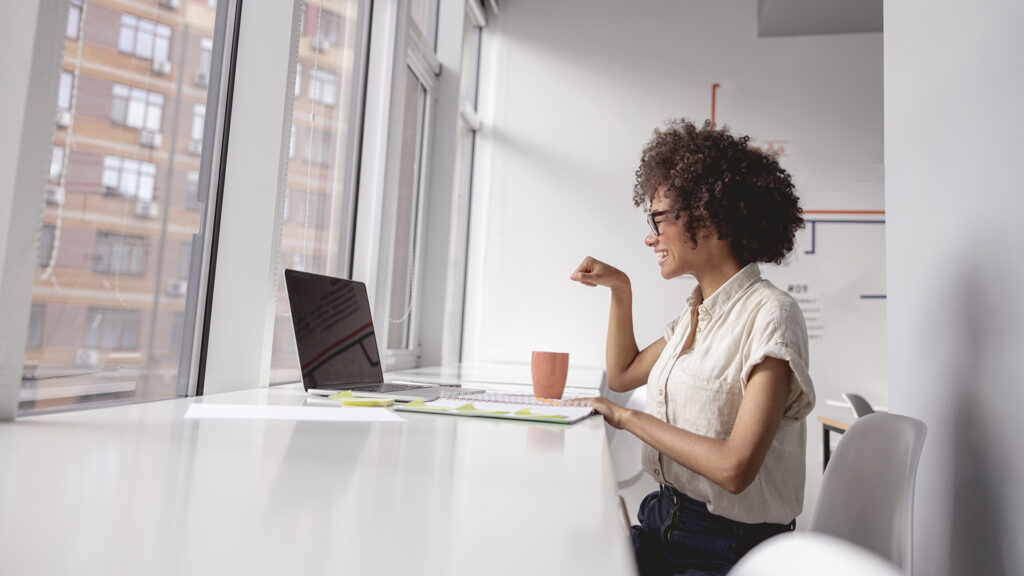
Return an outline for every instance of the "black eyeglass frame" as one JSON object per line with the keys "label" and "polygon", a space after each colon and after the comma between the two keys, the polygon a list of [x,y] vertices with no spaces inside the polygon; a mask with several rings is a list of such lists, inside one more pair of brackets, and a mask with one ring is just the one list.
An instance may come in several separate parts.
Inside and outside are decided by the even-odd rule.
{"label": "black eyeglass frame", "polygon": [[654,218],[674,213],[674,210],[661,210],[657,211],[648,213],[647,217],[647,221],[651,229],[656,236],[660,236],[660,231],[658,227],[658,223]]}

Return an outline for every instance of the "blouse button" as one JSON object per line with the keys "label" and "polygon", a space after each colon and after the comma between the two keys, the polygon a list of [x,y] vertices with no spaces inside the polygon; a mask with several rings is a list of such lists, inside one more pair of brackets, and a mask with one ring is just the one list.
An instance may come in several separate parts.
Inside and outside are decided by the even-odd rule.
{"label": "blouse button", "polygon": [[664,390],[665,389],[661,388],[659,390],[659,395],[663,396],[664,394]]}

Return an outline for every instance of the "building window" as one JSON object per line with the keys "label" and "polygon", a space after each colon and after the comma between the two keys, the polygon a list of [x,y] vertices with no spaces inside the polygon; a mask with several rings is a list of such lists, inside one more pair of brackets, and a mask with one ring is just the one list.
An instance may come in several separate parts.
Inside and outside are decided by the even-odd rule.
{"label": "building window", "polygon": [[339,14],[326,10],[321,10],[319,14],[319,24],[318,22],[320,36],[332,46],[339,46],[340,40],[341,18]]}
{"label": "building window", "polygon": [[200,52],[199,71],[205,73],[208,77],[211,70],[212,56],[213,42],[213,38],[202,38],[200,41]]}
{"label": "building window", "polygon": [[145,274],[147,265],[148,239],[144,237],[118,234],[107,232],[97,232],[93,271],[97,273],[114,273],[141,276]]}
{"label": "building window", "polygon": [[333,134],[328,131],[317,130],[310,128],[310,137],[308,141],[305,156],[305,160],[314,164],[326,165],[330,163],[332,159],[332,148]]}
{"label": "building window", "polygon": [[294,89],[294,96],[298,98],[301,94],[302,76],[302,71],[303,67],[301,62],[296,62],[295,84]]}
{"label": "building window", "polygon": [[42,336],[45,317],[45,304],[37,303],[33,303],[31,307],[30,319],[27,338],[26,347],[32,349],[42,348]]}
{"label": "building window", "polygon": [[199,196],[198,185],[199,187],[199,173],[196,171],[189,171],[186,176],[187,190],[186,208],[193,211],[200,210],[202,206]]}
{"label": "building window", "polygon": [[105,194],[119,194],[124,197],[151,201],[154,195],[156,172],[156,164],[108,155],[104,159],[102,182]]}
{"label": "building window", "polygon": [[113,88],[113,98],[111,110],[111,120],[115,123],[139,129],[146,129],[159,132],[161,128],[164,98],[162,94],[120,84],[114,83]]}
{"label": "building window", "polygon": [[337,77],[334,73],[325,72],[321,70],[313,70],[310,75],[309,97],[316,103],[322,103],[329,106],[335,105],[337,97]]}
{"label": "building window", "polygon": [[183,280],[189,277],[191,261],[192,242],[183,242],[180,247],[179,254],[178,278]]}
{"label": "building window", "polygon": [[55,238],[55,226],[46,224],[42,226],[40,233],[37,255],[37,263],[40,268],[47,268],[51,260]]}
{"label": "building window", "polygon": [[171,336],[171,345],[172,349],[178,349],[181,347],[184,321],[184,312],[174,312],[172,323]]}
{"label": "building window", "polygon": [[51,161],[49,172],[49,181],[55,184],[59,183],[63,167],[65,155],[65,148],[59,145],[52,148]]}
{"label": "building window", "polygon": [[205,104],[194,104],[193,109],[193,117],[191,131],[191,139],[194,141],[202,141],[205,123]]}
{"label": "building window", "polygon": [[121,14],[118,49],[121,52],[156,61],[169,61],[171,30],[169,26],[127,14]]}
{"label": "building window", "polygon": [[98,308],[89,307],[87,314],[87,320],[85,336],[83,340],[83,346],[87,348],[110,350],[138,350],[141,313],[137,310]]}
{"label": "building window", "polygon": [[324,195],[317,193],[310,193],[300,192],[296,194],[297,201],[296,220],[298,224],[305,225],[316,228],[322,228],[324,224],[326,199]]}
{"label": "building window", "polygon": [[292,124],[290,131],[289,154],[289,158],[294,158],[295,154],[295,148],[296,134],[297,130],[295,124]]}
{"label": "building window", "polygon": [[74,76],[71,72],[65,71],[61,71],[60,76],[57,103],[58,109],[63,110],[70,110],[72,92],[74,80]]}
{"label": "building window", "polygon": [[66,37],[70,39],[78,39],[80,31],[80,26],[82,6],[82,0],[71,0],[69,7],[66,29]]}

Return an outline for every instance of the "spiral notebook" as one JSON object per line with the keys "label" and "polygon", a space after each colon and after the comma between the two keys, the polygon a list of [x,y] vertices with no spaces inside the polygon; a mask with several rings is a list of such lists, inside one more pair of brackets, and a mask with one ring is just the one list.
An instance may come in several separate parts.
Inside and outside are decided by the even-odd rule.
{"label": "spiral notebook", "polygon": [[594,413],[587,400],[570,398],[560,400],[540,399],[531,395],[496,393],[472,394],[461,394],[457,390],[443,392],[441,397],[433,401],[416,400],[400,405],[396,405],[394,410],[399,411],[459,416],[477,417],[573,424]]}

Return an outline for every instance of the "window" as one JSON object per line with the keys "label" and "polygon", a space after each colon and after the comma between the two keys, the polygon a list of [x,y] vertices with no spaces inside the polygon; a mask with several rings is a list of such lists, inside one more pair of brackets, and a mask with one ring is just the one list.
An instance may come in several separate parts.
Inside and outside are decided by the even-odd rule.
{"label": "window", "polygon": [[200,41],[200,57],[198,71],[204,74],[208,77],[211,70],[211,66],[213,45],[213,38],[202,38]]}
{"label": "window", "polygon": [[177,349],[181,347],[184,324],[184,312],[174,312],[172,321],[171,334],[171,349]]}
{"label": "window", "polygon": [[[296,16],[302,37],[295,61],[294,109],[286,112],[292,116],[287,149],[288,161],[287,183],[279,190],[281,197],[280,243],[277,247],[280,268],[298,268],[317,273],[348,277],[355,206],[355,170],[357,166],[361,113],[353,117],[351,113],[362,92],[364,60],[356,60],[357,54],[366,59],[368,44],[367,28],[361,28],[356,24],[368,21],[370,2],[366,0],[339,0],[331,3],[331,12],[320,10],[322,3],[317,0],[302,0]],[[278,290],[270,377],[272,383],[293,382],[300,378],[285,290]],[[279,286],[284,286],[281,272],[277,270]],[[321,38],[316,38],[318,24]]]}
{"label": "window", "polygon": [[88,348],[106,350],[138,350],[141,314],[139,310],[100,308],[90,307],[87,312],[85,334],[83,340],[83,347]]}
{"label": "window", "polygon": [[118,42],[118,51],[154,61],[169,61],[171,30],[169,26],[127,14],[121,14]]}
{"label": "window", "polygon": [[70,39],[78,39],[80,30],[80,24],[82,8],[82,0],[71,0],[70,2],[66,27],[66,37]]}
{"label": "window", "polygon": [[332,159],[331,151],[331,147],[334,136],[333,133],[310,128],[310,135],[307,141],[305,160],[314,164],[324,165],[330,163]]}
{"label": "window", "polygon": [[186,209],[194,211],[202,209],[202,203],[199,199],[199,171],[188,171],[186,177],[187,196],[186,201]]}
{"label": "window", "polygon": [[322,39],[329,43],[330,46],[337,46],[340,42],[341,18],[338,14],[327,10],[321,10],[319,13],[319,34]]}
{"label": "window", "polygon": [[70,110],[71,101],[74,79],[74,75],[70,72],[61,70],[59,83],[57,105],[59,110]]}
{"label": "window", "polygon": [[192,248],[192,242],[182,242],[180,247],[179,254],[178,278],[184,280],[189,278],[190,271]]}
{"label": "window", "polygon": [[41,227],[37,255],[37,263],[40,268],[45,268],[49,266],[51,260],[55,238],[55,226],[46,224]]}
{"label": "window", "polygon": [[65,154],[65,150],[63,146],[57,145],[59,146],[53,146],[52,151],[49,173],[49,181],[55,184],[59,184],[61,180],[61,175],[63,170],[63,166]]}
{"label": "window", "polygon": [[328,106],[335,106],[337,97],[337,78],[335,74],[330,73],[318,70],[313,70],[310,76],[309,98],[318,103],[324,104]]}
{"label": "window", "polygon": [[150,201],[153,200],[156,175],[156,164],[116,156],[108,155],[104,157],[102,183],[105,194],[119,194],[124,197]]}
{"label": "window", "polygon": [[[34,24],[34,45],[61,46],[60,51],[16,54],[29,62],[24,76],[3,79],[13,86],[24,86],[34,95],[35,78],[53,76],[56,94],[45,95],[53,121],[24,136],[50,147],[50,157],[16,154],[19,172],[43,174],[35,192],[49,200],[39,209],[13,212],[11,221],[29,222],[38,247],[32,281],[21,284],[31,291],[32,321],[26,333],[28,344],[23,357],[26,391],[19,402],[19,413],[90,406],[99,403],[143,401],[178,397],[196,392],[190,379],[198,360],[192,357],[196,321],[204,306],[185,308],[190,299],[180,295],[179,260],[183,240],[195,245],[198,259],[216,220],[200,201],[213,181],[200,180],[199,172],[218,178],[217,159],[202,159],[204,128],[191,132],[193,104],[211,102],[200,114],[200,122],[223,123],[224,101],[209,83],[226,64],[213,58],[223,45],[232,46],[234,29],[207,8],[213,0],[186,0],[180,10],[164,10],[176,2],[59,0],[55,3],[68,12]],[[195,282],[193,297],[203,302],[207,285]],[[140,384],[131,391],[112,385],[127,379]],[[222,6],[222,17],[231,17],[233,6]],[[155,204],[162,192],[172,205]],[[177,329],[179,341],[172,347],[169,335]],[[22,294],[16,306],[29,306]],[[103,348],[118,351],[113,354],[97,354]]]}
{"label": "window", "polygon": [[301,193],[297,195],[297,208],[295,217],[297,223],[316,228],[322,228],[324,224],[325,212],[325,205],[326,197],[318,193]]}
{"label": "window", "polygon": [[193,104],[193,117],[191,129],[191,139],[194,141],[202,141],[204,131],[205,119],[205,104]]}
{"label": "window", "polygon": [[392,349],[412,349],[411,332],[416,284],[415,277],[420,186],[427,99],[427,92],[412,69],[407,69],[403,109],[403,124],[401,136],[398,183],[397,190],[392,257],[387,337],[387,348]]}
{"label": "window", "polygon": [[145,129],[159,132],[161,128],[164,99],[163,95],[155,92],[151,92],[138,88],[116,83],[113,86],[113,98],[111,110],[111,120],[116,123],[139,129]]}
{"label": "window", "polygon": [[33,303],[31,309],[28,333],[26,347],[30,349],[37,349],[42,347],[43,339],[43,330],[45,319],[45,304],[37,303]]}
{"label": "window", "polygon": [[147,266],[148,239],[144,237],[124,235],[107,232],[97,232],[93,270],[97,273],[104,273],[125,274],[137,276],[145,275]]}

